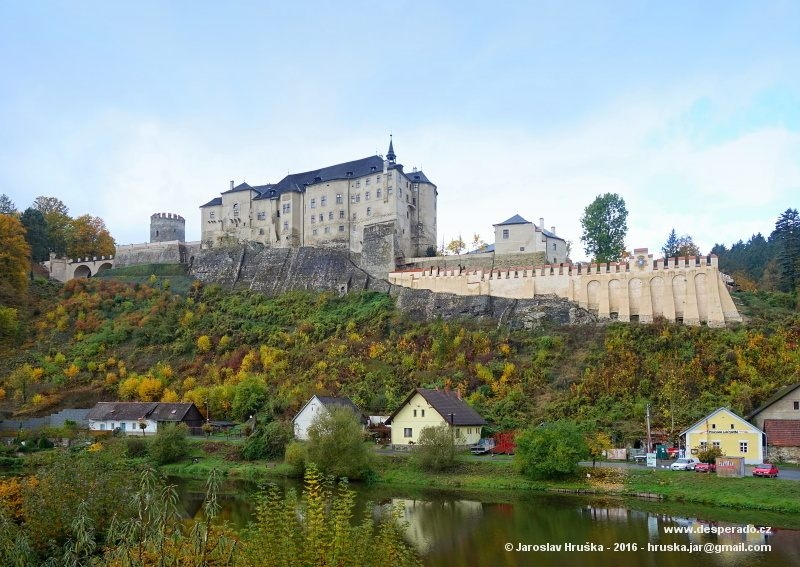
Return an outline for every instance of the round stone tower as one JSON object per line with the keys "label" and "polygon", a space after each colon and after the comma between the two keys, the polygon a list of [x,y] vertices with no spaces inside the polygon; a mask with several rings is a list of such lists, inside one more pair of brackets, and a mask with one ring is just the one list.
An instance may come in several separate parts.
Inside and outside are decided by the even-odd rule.
{"label": "round stone tower", "polygon": [[185,220],[182,216],[171,213],[156,213],[151,215],[150,230],[150,243],[174,241],[185,242]]}

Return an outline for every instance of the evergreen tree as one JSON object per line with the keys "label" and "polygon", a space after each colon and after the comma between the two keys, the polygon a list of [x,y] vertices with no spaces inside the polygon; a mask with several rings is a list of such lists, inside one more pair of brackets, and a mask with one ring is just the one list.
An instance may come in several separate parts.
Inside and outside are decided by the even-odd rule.
{"label": "evergreen tree", "polygon": [[12,200],[5,194],[0,194],[0,214],[6,214],[11,215],[16,213],[16,207]]}
{"label": "evergreen tree", "polygon": [[26,233],[25,237],[31,249],[31,259],[35,262],[41,262],[47,260],[49,256],[47,229],[47,224],[44,215],[39,211],[33,208],[28,208],[22,214],[20,218],[21,222],[25,229]]}
{"label": "evergreen tree", "polygon": [[54,252],[61,257],[67,253],[67,244],[69,232],[71,231],[71,222],[68,209],[64,203],[58,198],[52,197],[39,196],[34,201],[32,207],[43,214],[47,224],[48,247],[50,251]]}
{"label": "evergreen tree", "polygon": [[596,198],[585,210],[581,220],[583,231],[581,240],[584,244],[585,252],[598,262],[606,262],[617,261],[621,259],[625,248],[624,240],[627,233],[627,211],[624,200],[617,194],[607,193]]}
{"label": "evergreen tree", "polygon": [[771,237],[777,243],[777,256],[780,272],[780,287],[782,291],[794,292],[800,282],[800,216],[797,209],[787,209],[777,220],[774,231]]}
{"label": "evergreen tree", "polygon": [[670,233],[668,237],[666,242],[662,248],[663,255],[665,259],[673,258],[677,256],[678,246],[678,238],[675,229],[673,228]]}

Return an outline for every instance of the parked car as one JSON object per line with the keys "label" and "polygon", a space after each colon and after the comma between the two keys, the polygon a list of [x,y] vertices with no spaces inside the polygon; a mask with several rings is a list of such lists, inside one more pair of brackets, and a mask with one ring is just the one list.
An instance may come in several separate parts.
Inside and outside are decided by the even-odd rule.
{"label": "parked car", "polygon": [[776,478],[779,473],[779,469],[773,464],[767,463],[763,463],[755,466],[752,472],[753,476],[767,477]]}
{"label": "parked car", "polygon": [[716,465],[713,463],[701,463],[703,462],[695,464],[694,470],[697,472],[707,473],[716,472]]}
{"label": "parked car", "polygon": [[699,461],[697,458],[691,457],[685,458],[680,458],[670,465],[670,470],[694,470]]}

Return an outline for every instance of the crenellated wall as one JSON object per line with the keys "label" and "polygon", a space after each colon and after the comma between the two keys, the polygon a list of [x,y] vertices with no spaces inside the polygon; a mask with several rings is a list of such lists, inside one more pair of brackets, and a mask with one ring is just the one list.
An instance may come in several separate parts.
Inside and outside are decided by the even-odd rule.
{"label": "crenellated wall", "polygon": [[485,295],[504,298],[529,299],[544,295],[553,295],[572,301],[603,319],[649,323],[658,317],[691,325],[705,324],[716,327],[742,321],[719,271],[717,256],[689,257],[656,260],[644,249],[636,249],[632,258],[624,262],[605,264],[567,264],[487,270],[425,268],[391,272],[388,279],[393,285],[460,295]]}

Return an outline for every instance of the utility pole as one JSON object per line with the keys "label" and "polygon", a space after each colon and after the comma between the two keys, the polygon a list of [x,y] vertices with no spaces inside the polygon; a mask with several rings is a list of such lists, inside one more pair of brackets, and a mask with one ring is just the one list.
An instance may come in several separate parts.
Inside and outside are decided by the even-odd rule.
{"label": "utility pole", "polygon": [[652,450],[651,432],[650,423],[650,404],[646,404],[646,417],[647,439],[647,448],[646,452],[651,452]]}

